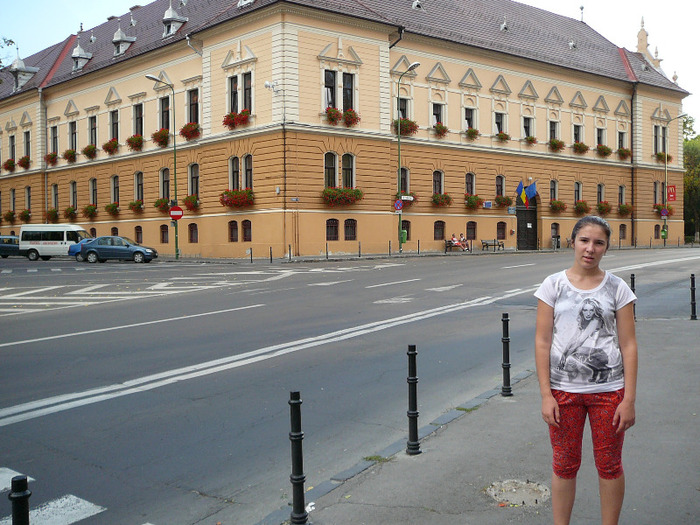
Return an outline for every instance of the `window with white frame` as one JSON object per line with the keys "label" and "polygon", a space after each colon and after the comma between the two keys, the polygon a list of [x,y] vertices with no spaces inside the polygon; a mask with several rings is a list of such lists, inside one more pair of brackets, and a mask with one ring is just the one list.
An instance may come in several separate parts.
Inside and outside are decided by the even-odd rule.
{"label": "window with white frame", "polygon": [[59,191],[58,184],[53,184],[51,187],[51,197],[52,207],[56,209],[58,209],[59,203]]}
{"label": "window with white frame", "polygon": [[347,153],[342,156],[341,162],[342,162],[341,170],[341,174],[342,184],[344,188],[354,188],[355,172],[355,157],[351,154]]}
{"label": "window with white frame", "polygon": [[606,143],[606,136],[605,129],[603,128],[596,128],[596,145],[605,145]]}
{"label": "window with white frame", "polygon": [[137,171],[134,175],[134,200],[143,203],[144,195],[144,181],[143,172]]}
{"label": "window with white frame", "polygon": [[188,122],[195,123],[199,123],[199,89],[196,88],[188,90],[187,94],[188,110]]}
{"label": "window with white frame", "polygon": [[170,97],[166,96],[159,99],[159,105],[160,129],[171,129],[170,118]]}
{"label": "window with white frame", "polygon": [[16,191],[13,187],[10,190],[10,210],[12,211],[16,211]]}
{"label": "window with white frame", "polygon": [[495,181],[495,186],[496,196],[503,196],[504,194],[505,178],[503,175],[497,175]]}
{"label": "window with white frame", "polygon": [[164,198],[170,201],[170,172],[168,168],[161,168],[159,176],[159,190],[160,198]]}
{"label": "window with white frame", "polygon": [[74,120],[68,123],[68,137],[69,149],[76,150],[78,149],[77,124]]}
{"label": "window with white frame", "polygon": [[324,156],[324,186],[327,188],[332,188],[337,187],[337,170],[336,166],[337,164],[336,160],[337,160],[336,154],[331,152],[327,152]]}
{"label": "window with white frame", "polygon": [[597,203],[601,203],[601,202],[605,201],[605,189],[604,184],[599,183],[597,186]]}
{"label": "window with white frame", "polygon": [[550,201],[553,200],[558,200],[558,181],[553,179],[551,180],[550,181]]}
{"label": "window with white frame", "polygon": [[578,124],[574,124],[573,127],[573,142],[577,142],[580,143],[584,142],[583,138],[583,126]]}
{"label": "window with white frame", "polygon": [[355,75],[351,73],[344,72],[342,75],[342,93],[343,111],[347,111],[349,109],[355,109],[354,95]]}
{"label": "window with white frame", "polygon": [[443,104],[439,103],[432,103],[432,126],[436,125],[438,123],[444,123]]}
{"label": "window with white frame", "polygon": [[654,205],[659,204],[661,203],[660,196],[660,184],[658,181],[654,181],[653,184],[653,203]]}
{"label": "window with white frame", "polygon": [[494,120],[496,133],[507,133],[506,120],[506,114],[501,112],[494,112]]}
{"label": "window with white frame", "polygon": [[26,188],[25,186],[25,209],[30,210],[31,210],[31,206],[32,204],[31,199],[32,195],[31,190],[31,186],[27,186]]}
{"label": "window with white frame", "polygon": [[239,109],[238,77],[238,75],[235,75],[228,77],[229,111],[233,113],[238,113]]}
{"label": "window with white frame", "polygon": [[625,148],[627,143],[626,136],[626,132],[620,131],[618,131],[618,139],[617,143],[618,149],[621,148]]}
{"label": "window with white frame", "polygon": [[398,100],[398,111],[400,119],[405,119],[409,118],[409,101],[407,98],[399,97]]}
{"label": "window with white frame", "polygon": [[31,157],[31,132],[27,130],[28,131],[24,131],[23,135],[24,139],[24,155],[30,157]]}
{"label": "window with white frame", "polygon": [[253,189],[253,159],[252,155],[248,154],[243,157],[243,169],[244,167],[243,176],[243,189]]}
{"label": "window with white frame", "polygon": [[229,159],[229,188],[232,190],[240,190],[240,159],[234,156]]}
{"label": "window with white frame", "polygon": [[476,112],[475,108],[467,107],[464,110],[464,120],[465,130],[472,129],[476,129]]}
{"label": "window with white frame", "polygon": [[668,128],[666,126],[658,125],[654,125],[653,130],[654,154],[662,153],[666,153],[667,132]]}
{"label": "window with white frame", "polygon": [[470,172],[465,175],[465,193],[467,194],[474,195],[475,193],[475,174]]}
{"label": "window with white frame", "polygon": [[91,204],[96,206],[98,202],[97,201],[97,182],[96,178],[92,178],[89,180],[89,184],[90,204]]}
{"label": "window with white frame", "polygon": [[626,202],[626,188],[623,184],[618,187],[618,204],[625,204]]}
{"label": "window with white frame", "polygon": [[523,116],[523,131],[524,137],[534,137],[534,117]]}
{"label": "window with white frame", "polygon": [[119,191],[119,175],[113,175],[110,182],[111,190],[111,203],[118,203],[120,198]]}
{"label": "window with white frame", "polygon": [[577,181],[575,182],[574,183],[574,202],[578,202],[578,201],[582,200],[582,186],[581,182]]}
{"label": "window with white frame", "polygon": [[324,70],[324,107],[329,108],[327,107],[337,108],[336,94],[337,86],[337,76],[336,71],[330,70]]}
{"label": "window with white frame", "polygon": [[548,121],[548,126],[549,140],[553,140],[557,139],[558,141],[559,133],[559,123],[560,122],[552,120]]}
{"label": "window with white frame", "polygon": [[114,139],[119,140],[119,110],[113,110],[109,112],[110,128],[110,135],[111,133],[110,139]]}
{"label": "window with white frame", "polygon": [[200,178],[199,165],[195,163],[196,164],[191,164],[188,168],[188,183],[189,195],[194,195],[198,196],[200,191]]}
{"label": "window with white frame", "polygon": [[50,151],[57,154],[59,149],[58,136],[58,126],[55,125],[50,127]]}
{"label": "window with white frame", "polygon": [[77,207],[77,182],[72,180],[69,184],[69,205],[72,207]]}
{"label": "window with white frame", "polygon": [[402,167],[400,173],[400,191],[405,193],[409,193],[410,184],[410,180],[408,168]]}
{"label": "window with white frame", "polygon": [[248,71],[238,74],[233,74],[228,77],[228,108],[230,113],[239,113],[246,109],[252,114],[252,72]]}
{"label": "window with white frame", "polygon": [[88,130],[89,144],[93,145],[97,145],[97,116],[88,116]]}
{"label": "window with white frame", "polygon": [[433,172],[432,181],[433,179],[433,194],[440,194],[444,193],[443,171],[437,170]]}
{"label": "window with white frame", "polygon": [[247,72],[242,74],[243,86],[243,109],[245,109],[252,113],[252,72]]}
{"label": "window with white frame", "polygon": [[144,108],[142,103],[138,103],[133,105],[133,134],[143,136],[144,128]]}
{"label": "window with white frame", "polygon": [[9,144],[8,155],[9,153],[8,159],[16,159],[16,140],[14,135],[10,135],[8,139],[8,146]]}

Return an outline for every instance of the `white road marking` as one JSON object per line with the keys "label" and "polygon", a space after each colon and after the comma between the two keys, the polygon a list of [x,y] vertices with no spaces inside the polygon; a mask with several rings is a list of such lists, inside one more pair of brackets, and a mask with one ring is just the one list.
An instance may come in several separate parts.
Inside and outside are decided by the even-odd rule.
{"label": "white road marking", "polygon": [[449,291],[456,288],[463,286],[463,285],[464,284],[461,283],[457,284],[440,287],[426,289],[426,291],[442,292]]}
{"label": "white road marking", "polygon": [[27,290],[23,292],[18,292],[13,294],[5,295],[0,298],[6,299],[22,297],[24,299],[30,299],[32,298],[27,296],[38,293],[58,289],[64,286],[50,286],[48,287],[39,288],[31,290]]}
{"label": "white road marking", "polygon": [[[48,502],[29,512],[29,523],[60,525],[70,525],[77,522],[100,513],[107,509],[93,504],[87,501],[72,495],[66,495]],[[11,516],[0,520],[0,525],[11,525],[12,521]]]}
{"label": "white road marking", "polygon": [[393,297],[395,298],[390,298],[374,301],[373,304],[402,304],[410,302],[414,299],[410,297]]}
{"label": "white road marking", "polygon": [[368,289],[380,287],[390,286],[398,284],[408,283],[409,282],[419,281],[422,279],[418,278],[414,278],[416,279],[411,279],[407,280],[380,284],[367,286],[364,288]]}
{"label": "white road marking", "polygon": [[346,282],[350,282],[353,280],[351,279],[347,279],[349,280],[344,280],[328,282],[314,283],[309,283],[308,286],[333,286],[333,285],[342,283]]}
{"label": "white road marking", "polygon": [[[11,490],[11,481],[13,477],[18,476],[23,474],[8,468],[0,467],[0,493],[2,493]],[[35,481],[32,477],[27,477],[28,482],[32,482]]]}
{"label": "white road marking", "polygon": [[525,264],[510,266],[503,267],[500,269],[508,269],[526,267],[531,266],[535,266],[535,263],[527,263],[529,264]]}
{"label": "white road marking", "polygon": [[109,284],[96,284],[98,285],[94,285],[82,288],[72,291],[67,292],[67,294],[74,295],[79,295],[91,292],[95,290],[109,286]]}

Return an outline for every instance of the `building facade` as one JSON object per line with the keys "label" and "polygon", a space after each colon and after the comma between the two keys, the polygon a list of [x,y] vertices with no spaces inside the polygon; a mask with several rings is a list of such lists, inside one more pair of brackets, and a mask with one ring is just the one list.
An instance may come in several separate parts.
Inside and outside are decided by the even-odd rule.
{"label": "building facade", "polygon": [[[257,257],[338,253],[442,250],[452,233],[463,233],[479,247],[482,239],[498,239],[508,248],[531,249],[551,246],[553,237],[566,238],[581,212],[601,213],[612,224],[614,245],[657,245],[682,239],[682,99],[689,94],[662,73],[658,60],[648,54],[646,33],[642,27],[636,53],[616,47],[582,22],[509,1],[463,2],[427,9],[410,0],[237,0],[189,0],[174,6],[170,0],[158,0],[75,36],[0,71],[0,232],[8,235],[24,222],[76,222],[97,235],[120,234],[174,255],[176,240],[182,257]],[[176,229],[167,212],[174,200],[185,212]],[[400,194],[414,196],[397,211]]]}

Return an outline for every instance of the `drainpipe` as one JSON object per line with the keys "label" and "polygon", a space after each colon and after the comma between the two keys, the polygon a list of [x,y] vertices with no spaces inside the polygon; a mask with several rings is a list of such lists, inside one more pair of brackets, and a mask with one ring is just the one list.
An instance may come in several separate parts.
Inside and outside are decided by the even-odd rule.
{"label": "drainpipe", "polygon": [[[47,110],[43,94],[43,90],[40,86],[38,90],[40,109],[40,121],[38,129],[41,130],[38,142],[38,151],[41,161],[41,167],[44,178],[44,206],[45,216],[49,206],[48,180],[47,169],[47,165],[44,157],[47,151],[46,144],[46,135],[48,130],[46,125],[47,119]],[[48,223],[48,218],[44,220]]]}
{"label": "drainpipe", "polygon": [[[636,222],[635,199],[636,162],[635,157],[637,153],[632,146],[632,161],[630,171],[631,169],[631,203],[632,207],[631,220],[631,237],[630,241],[634,244],[636,237]],[[638,82],[634,82],[631,103],[631,135],[632,145],[635,144],[635,121],[634,117],[635,113],[635,105],[637,94]]]}
{"label": "drainpipe", "polygon": [[389,45],[389,49],[393,48],[396,44],[402,40],[404,31],[404,27],[403,26],[399,26],[397,27],[398,31],[398,39]]}

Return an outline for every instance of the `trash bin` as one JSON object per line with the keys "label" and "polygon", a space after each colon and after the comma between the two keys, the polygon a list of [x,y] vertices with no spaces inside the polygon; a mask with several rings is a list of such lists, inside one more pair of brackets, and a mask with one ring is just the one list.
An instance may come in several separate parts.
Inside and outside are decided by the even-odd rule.
{"label": "trash bin", "polygon": [[560,236],[558,235],[554,236],[552,236],[552,248],[556,250],[561,248],[560,240]]}
{"label": "trash bin", "polygon": [[400,233],[400,242],[402,243],[406,243],[407,241],[407,230],[403,230],[403,228]]}

